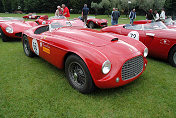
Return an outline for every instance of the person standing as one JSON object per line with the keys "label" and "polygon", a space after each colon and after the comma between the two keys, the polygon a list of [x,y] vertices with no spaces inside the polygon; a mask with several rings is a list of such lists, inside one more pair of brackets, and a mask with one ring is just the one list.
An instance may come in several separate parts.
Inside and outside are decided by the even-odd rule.
{"label": "person standing", "polygon": [[111,14],[111,23],[113,26],[113,16],[112,15],[115,10],[115,8],[113,8],[113,10]]}
{"label": "person standing", "polygon": [[62,8],[59,6],[57,6],[57,9],[55,13],[55,16],[62,16],[63,14]]}
{"label": "person standing", "polygon": [[129,16],[131,26],[132,24],[133,26],[134,19],[136,19],[136,13],[134,8],[130,13]]}
{"label": "person standing", "polygon": [[70,16],[70,15],[68,7],[65,6],[65,4],[62,4],[63,12],[63,16],[67,17],[68,19]]}
{"label": "person standing", "polygon": [[164,8],[161,10],[160,19],[163,21],[165,21],[165,17],[166,19]]}
{"label": "person standing", "polygon": [[89,13],[89,7],[88,9],[87,4],[84,4],[84,8],[82,10],[82,19],[85,24],[87,23],[87,17]]}
{"label": "person standing", "polygon": [[149,20],[153,20],[154,19],[153,14],[153,10],[151,8],[148,13],[146,15],[146,19]]}
{"label": "person standing", "polygon": [[160,18],[158,13],[156,9],[155,11],[155,21],[159,21]]}
{"label": "person standing", "polygon": [[116,10],[112,13],[113,21],[112,25],[117,25],[118,24],[118,20],[120,16],[120,11],[119,13],[118,8],[116,8]]}

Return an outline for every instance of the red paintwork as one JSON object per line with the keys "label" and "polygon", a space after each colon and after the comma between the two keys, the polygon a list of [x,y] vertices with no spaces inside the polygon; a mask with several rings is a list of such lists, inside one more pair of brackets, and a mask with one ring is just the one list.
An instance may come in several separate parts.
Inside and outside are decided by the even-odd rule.
{"label": "red paintwork", "polygon": [[[89,29],[83,29],[79,27],[65,27],[54,30],[51,32],[47,31],[43,33],[39,34],[34,34],[35,30],[38,28],[43,26],[44,25],[39,25],[41,26],[34,27],[29,30],[25,31],[24,34],[27,35],[30,43],[31,50],[34,52],[32,48],[32,39],[37,39],[38,46],[39,50],[39,56],[48,61],[48,62],[61,69],[64,68],[64,63],[66,56],[70,53],[74,53],[82,58],[86,64],[89,70],[95,84],[97,86],[100,88],[111,88],[121,86],[126,84],[136,79],[142,74],[145,69],[145,64],[147,64],[147,60],[143,57],[144,59],[144,67],[142,72],[137,76],[129,80],[122,80],[121,75],[122,67],[124,63],[128,60],[140,55],[143,56],[143,51],[146,47],[141,42],[137,41],[125,36],[119,35],[112,35],[107,33],[103,33],[100,31]],[[103,63],[107,60],[111,61],[112,66],[111,71],[106,75],[103,74],[101,69]],[[43,51],[43,47],[49,49],[50,54]],[[117,38],[120,40],[112,42],[110,41],[115,38]],[[116,79],[118,76],[120,80],[117,84]]]}
{"label": "red paintwork", "polygon": [[[0,22],[0,26],[5,35],[11,38],[23,38],[20,36],[15,34],[21,33],[21,34],[26,30],[27,30],[32,27],[39,25],[38,24],[32,21],[23,21],[19,22],[15,21],[3,21],[5,22]],[[7,33],[6,30],[7,27],[9,27],[13,28],[13,33]]]}
{"label": "red paintwork", "polygon": [[[149,51],[149,55],[155,57],[167,60],[168,59],[168,55],[171,48],[176,45],[176,38],[175,40],[176,35],[176,31],[171,29],[149,30],[138,30],[126,29],[122,26],[124,26],[124,24],[120,25],[114,26],[104,28],[100,31],[107,32],[109,32],[122,35],[128,36],[128,34],[132,31],[137,31],[139,34],[139,40],[148,47]],[[155,35],[156,36],[147,36],[146,33],[151,33]]]}
{"label": "red paintwork", "polygon": [[80,21],[82,20],[76,19],[71,20],[65,19],[54,19],[54,18],[50,20],[49,20],[47,16],[44,16],[40,17],[38,20],[37,18],[35,22],[39,24],[40,25],[46,24],[50,24],[54,22],[58,22],[64,26],[66,26],[68,22],[71,23],[72,26],[77,27],[81,27],[85,28],[85,26],[84,22]]}
{"label": "red paintwork", "polygon": [[142,20],[138,21],[134,21],[133,24],[133,25],[142,24],[151,23],[153,21],[151,20]]}

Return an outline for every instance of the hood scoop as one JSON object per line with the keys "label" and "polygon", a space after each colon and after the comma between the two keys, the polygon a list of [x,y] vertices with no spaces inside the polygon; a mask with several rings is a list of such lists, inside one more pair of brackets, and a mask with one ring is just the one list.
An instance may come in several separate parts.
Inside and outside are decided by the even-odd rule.
{"label": "hood scoop", "polygon": [[115,38],[110,41],[112,42],[120,40],[117,38]]}

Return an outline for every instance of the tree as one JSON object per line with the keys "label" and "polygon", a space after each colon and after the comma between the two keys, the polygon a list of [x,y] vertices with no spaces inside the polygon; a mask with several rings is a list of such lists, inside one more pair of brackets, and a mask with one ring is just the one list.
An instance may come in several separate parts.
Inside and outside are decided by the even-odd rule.
{"label": "tree", "polygon": [[92,7],[95,11],[95,15],[97,15],[99,9],[102,8],[101,4],[99,4],[92,2],[91,5],[91,9]]}

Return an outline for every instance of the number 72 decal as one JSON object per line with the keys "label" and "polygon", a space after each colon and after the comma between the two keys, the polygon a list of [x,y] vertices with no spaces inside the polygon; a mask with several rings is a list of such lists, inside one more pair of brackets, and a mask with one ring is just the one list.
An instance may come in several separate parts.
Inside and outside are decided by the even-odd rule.
{"label": "number 72 decal", "polygon": [[139,33],[136,31],[131,31],[128,35],[128,37],[135,38],[133,39],[139,40]]}

